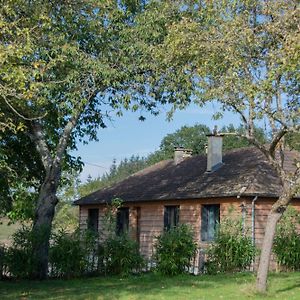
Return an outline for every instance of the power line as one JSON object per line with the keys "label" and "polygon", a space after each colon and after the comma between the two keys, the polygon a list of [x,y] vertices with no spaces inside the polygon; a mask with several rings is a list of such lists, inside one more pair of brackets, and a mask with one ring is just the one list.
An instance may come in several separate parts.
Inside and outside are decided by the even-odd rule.
{"label": "power line", "polygon": [[97,167],[104,169],[108,169],[108,167],[105,167],[97,164],[91,163],[90,163],[83,161],[83,163],[89,165]]}

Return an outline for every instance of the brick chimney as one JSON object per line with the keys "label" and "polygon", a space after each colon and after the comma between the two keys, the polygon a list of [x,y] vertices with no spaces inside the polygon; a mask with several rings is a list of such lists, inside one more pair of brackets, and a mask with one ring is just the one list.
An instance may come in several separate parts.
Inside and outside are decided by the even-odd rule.
{"label": "brick chimney", "polygon": [[174,161],[176,165],[183,161],[185,158],[193,156],[192,155],[192,150],[190,149],[186,149],[182,147],[175,147],[174,150]]}
{"label": "brick chimney", "polygon": [[217,169],[223,164],[222,159],[222,150],[223,134],[219,134],[217,131],[217,127],[215,127],[212,133],[212,134],[207,135],[208,139],[207,156],[207,172],[211,172]]}

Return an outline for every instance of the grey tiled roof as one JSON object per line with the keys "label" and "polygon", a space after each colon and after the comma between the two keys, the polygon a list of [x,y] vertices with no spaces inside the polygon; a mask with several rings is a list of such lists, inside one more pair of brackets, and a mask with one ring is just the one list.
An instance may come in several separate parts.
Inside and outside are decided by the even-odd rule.
{"label": "grey tiled roof", "polygon": [[[132,175],[120,182],[110,187],[99,190],[84,197],[73,203],[81,205],[88,204],[109,203],[112,199],[117,197],[126,202],[139,201],[148,201],[178,199],[194,199],[216,197],[228,197],[241,195],[246,196],[277,197],[281,190],[280,181],[272,167],[268,163],[260,151],[253,147],[249,147],[236,150],[225,153],[223,157],[223,165],[213,172],[209,173],[206,172],[206,156],[199,155],[187,158],[176,166],[172,160],[165,160],[136,173]],[[294,169],[294,160],[298,157],[299,153],[294,151],[290,151],[286,153],[285,169],[291,171]]]}

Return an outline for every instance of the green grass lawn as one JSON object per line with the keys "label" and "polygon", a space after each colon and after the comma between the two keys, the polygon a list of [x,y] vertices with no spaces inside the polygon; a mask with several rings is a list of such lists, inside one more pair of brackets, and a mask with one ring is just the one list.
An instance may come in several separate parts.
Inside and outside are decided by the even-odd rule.
{"label": "green grass lawn", "polygon": [[34,281],[0,282],[0,299],[101,299],[105,300],[122,299],[153,299],[157,300],[164,299],[235,299],[286,299],[290,300],[295,299],[300,299],[300,272],[295,273],[283,273],[271,275],[269,289],[267,295],[256,295],[254,287],[255,279],[254,275],[250,274],[219,275],[213,276],[206,275],[200,276],[184,275],[171,278],[167,278],[154,274],[146,274],[139,276],[131,276],[126,278],[114,277],[103,277],[67,280],[51,280],[42,282]]}

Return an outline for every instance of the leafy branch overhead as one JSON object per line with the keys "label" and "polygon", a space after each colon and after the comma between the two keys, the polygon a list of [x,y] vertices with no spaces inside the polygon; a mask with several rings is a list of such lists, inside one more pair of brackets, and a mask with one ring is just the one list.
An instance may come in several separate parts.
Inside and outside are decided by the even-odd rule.
{"label": "leafy branch overhead", "polygon": [[[173,71],[180,70],[185,76],[185,81],[192,83],[191,99],[200,105],[208,101],[218,101],[224,109],[234,112],[240,116],[247,133],[239,134],[256,146],[263,154],[276,171],[282,183],[282,193],[271,209],[268,219],[257,278],[257,286],[259,291],[266,291],[266,280],[275,230],[275,226],[290,202],[299,190],[300,183],[299,158],[295,163],[293,171],[289,172],[285,169],[286,145],[285,139],[290,140],[299,137],[300,125],[299,71],[300,54],[299,47],[300,33],[299,29],[300,11],[297,1],[290,0],[286,1],[220,1],[193,2],[182,6],[182,10],[191,13],[180,20],[167,26],[167,35],[162,44],[155,47],[154,54],[156,60],[160,61],[165,73],[172,77]],[[267,145],[257,140],[254,134],[255,125],[264,122],[270,130],[270,141]]]}
{"label": "leafy branch overhead", "polygon": [[[111,110],[115,114],[120,115],[123,109],[145,110],[157,113],[156,104],[149,94],[144,82],[135,83],[140,75],[135,57],[139,48],[134,48],[128,43],[136,15],[142,12],[146,4],[144,2],[120,1],[44,1],[8,0],[0,7],[0,96],[1,152],[3,148],[6,164],[17,174],[30,196],[29,202],[35,206],[31,215],[34,221],[33,230],[37,232],[46,226],[50,230],[55,209],[58,199],[56,193],[61,180],[61,171],[73,168],[81,169],[81,161],[71,156],[69,151],[77,148],[76,143],[97,139],[97,130],[104,127]],[[39,267],[33,277],[44,278],[46,274],[47,256],[49,245],[49,232],[42,241],[36,244],[34,249],[39,261]],[[7,205],[0,208],[15,209],[18,189],[12,186],[12,181],[1,175],[1,193]],[[21,127],[23,131],[15,131],[15,127]]]}

